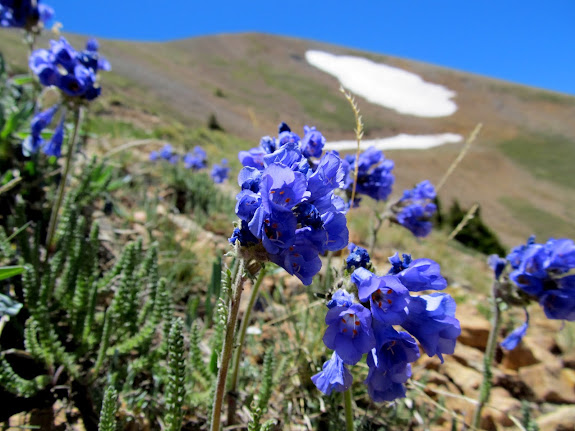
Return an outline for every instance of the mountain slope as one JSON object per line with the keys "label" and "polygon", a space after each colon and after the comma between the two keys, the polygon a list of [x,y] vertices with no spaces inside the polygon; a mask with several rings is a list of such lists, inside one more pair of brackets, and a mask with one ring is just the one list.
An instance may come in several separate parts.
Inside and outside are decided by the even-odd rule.
{"label": "mountain slope", "polygon": [[[330,141],[352,138],[354,122],[350,108],[340,93],[337,79],[309,65],[305,59],[306,51],[312,49],[331,53],[360,56],[417,73],[426,81],[442,85],[456,92],[457,113],[441,118],[421,118],[401,114],[358,98],[366,128],[366,138],[386,137],[402,133],[420,134],[455,133],[467,136],[479,121],[484,124],[481,136],[441,192],[444,202],[457,198],[466,206],[479,201],[483,216],[508,245],[514,245],[533,232],[546,236],[575,236],[575,224],[571,215],[575,209],[575,183],[569,174],[575,158],[575,97],[527,87],[413,61],[373,54],[311,41],[258,34],[234,34],[213,36],[162,43],[144,43],[101,40],[101,51],[112,63],[114,71],[101,77],[104,94],[99,106],[99,114],[110,121],[122,120],[134,123],[136,127],[148,128],[164,124],[179,123],[188,128],[205,125],[212,113],[227,132],[253,141],[255,146],[262,135],[274,135],[279,121],[285,121],[298,131],[306,124],[317,126]],[[386,155],[396,162],[396,193],[426,178],[437,182],[456,156],[462,144],[452,144],[432,149],[412,151],[387,151]],[[1,32],[0,49],[8,57],[21,58],[16,32]],[[70,38],[77,47],[86,39],[72,34]],[[47,41],[40,41],[36,46],[46,46]]]}

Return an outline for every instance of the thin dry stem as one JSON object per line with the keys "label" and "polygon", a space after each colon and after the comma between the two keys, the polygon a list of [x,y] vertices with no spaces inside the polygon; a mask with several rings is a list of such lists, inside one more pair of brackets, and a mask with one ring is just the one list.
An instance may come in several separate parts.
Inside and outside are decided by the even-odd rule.
{"label": "thin dry stem", "polygon": [[359,108],[355,100],[351,93],[345,91],[345,89],[340,85],[340,91],[344,96],[347,100],[351,106],[354,113],[356,124],[355,131],[357,142],[357,146],[355,162],[354,179],[352,191],[350,209],[353,208],[353,204],[355,197],[357,184],[359,163],[359,156],[361,149],[361,141],[363,137],[364,131],[364,127],[362,119]]}
{"label": "thin dry stem", "polygon": [[467,224],[475,215],[475,214],[479,207],[479,203],[475,203],[467,213],[461,221],[451,233],[448,238],[448,241],[453,239]]}
{"label": "thin dry stem", "polygon": [[479,123],[474,129],[469,136],[464,146],[461,150],[457,157],[447,170],[443,177],[439,182],[436,188],[437,194],[442,187],[443,187],[447,180],[462,160],[470,148],[472,144],[476,139],[482,127],[482,123]]}

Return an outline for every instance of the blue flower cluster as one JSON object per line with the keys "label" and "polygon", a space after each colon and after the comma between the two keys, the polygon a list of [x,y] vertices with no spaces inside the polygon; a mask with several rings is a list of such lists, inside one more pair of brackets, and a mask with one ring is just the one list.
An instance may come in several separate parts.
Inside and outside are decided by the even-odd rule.
{"label": "blue flower cluster", "polygon": [[223,158],[219,164],[214,164],[210,174],[212,178],[215,183],[222,183],[228,178],[230,169],[227,159]]}
{"label": "blue flower cluster", "polygon": [[326,153],[317,163],[309,160],[308,156],[319,157],[324,141],[322,135],[314,128],[306,127],[306,135],[302,141],[286,124],[281,123],[278,139],[268,137],[262,138],[259,148],[240,152],[239,157],[244,167],[237,176],[241,190],[237,197],[236,213],[242,224],[235,229],[229,241],[233,244],[239,241],[245,253],[260,261],[269,260],[284,268],[289,274],[297,276],[304,284],[309,285],[322,266],[320,255],[328,251],[337,251],[349,244],[344,201],[332,192],[343,185],[344,174],[342,160],[334,153]]}
{"label": "blue flower cluster", "polygon": [[199,170],[203,169],[207,167],[207,153],[199,146],[195,146],[193,150],[185,155],[183,159],[185,167],[188,169]]}
{"label": "blue flower cluster", "polygon": [[[552,319],[575,321],[575,274],[571,274],[575,267],[575,243],[569,239],[550,239],[544,244],[536,243],[534,235],[528,239],[526,244],[515,247],[505,259],[495,255],[489,257],[488,262],[494,273],[494,278],[499,281],[507,265],[512,269],[508,277],[526,296],[535,300],[541,305],[547,318]],[[516,329],[501,343],[502,347],[508,350],[514,349],[525,335],[529,325],[529,317],[526,311],[526,322]]]}
{"label": "blue flower cluster", "polygon": [[37,153],[40,148],[46,155],[51,156],[60,157],[64,134],[65,113],[63,112],[52,136],[49,141],[45,141],[42,135],[43,130],[50,125],[56,113],[61,105],[57,104],[41,112],[37,113],[33,118],[31,122],[31,131],[22,144],[22,152],[27,157]]}
{"label": "blue flower cluster", "polygon": [[[357,268],[350,277],[358,289],[358,303],[353,295],[342,289],[338,290],[327,305],[328,309],[325,321],[328,327],[323,338],[325,345],[334,351],[331,359],[325,363],[321,372],[313,376],[312,380],[319,389],[326,394],[336,391],[344,391],[351,385],[352,377],[345,365],[355,365],[366,353],[369,372],[365,381],[370,397],[376,402],[390,401],[405,396],[405,383],[411,375],[411,364],[419,358],[420,354],[416,339],[429,357],[437,355],[443,363],[442,353],[453,353],[456,340],[461,331],[459,322],[455,317],[456,302],[448,294],[436,292],[428,295],[412,296],[411,293],[426,290],[440,290],[446,287],[447,283],[440,273],[440,265],[429,259],[413,259],[408,255],[403,255],[403,261],[397,254],[389,258],[393,268],[384,276],[378,276],[364,268]],[[401,325],[406,331],[397,331],[393,325]]]}
{"label": "blue flower cluster", "polygon": [[575,274],[566,275],[575,268],[575,243],[569,239],[550,239],[544,244],[536,244],[532,236],[526,244],[514,248],[507,257],[508,262],[513,270],[510,274],[510,278],[521,290],[537,299],[548,318],[575,321]]}
{"label": "blue flower cluster", "polygon": [[302,158],[302,163],[308,163],[313,164],[310,158],[320,158],[325,144],[325,139],[321,133],[314,127],[304,126],[304,137],[302,140],[296,133],[292,132],[290,128],[286,123],[282,122],[278,128],[278,137],[274,138],[267,136],[261,138],[259,146],[246,151],[239,151],[239,159],[244,167],[252,167],[262,171],[265,169],[264,158],[280,149],[282,147],[289,143],[296,147],[301,154]]}
{"label": "blue flower cluster", "polygon": [[110,64],[105,58],[100,56],[98,50],[99,46],[96,40],[92,39],[88,41],[84,50],[79,52],[74,49],[65,38],[61,37],[59,41],[50,41],[51,49],[40,49],[33,52],[29,59],[29,66],[33,73],[37,75],[41,84],[45,86],[54,86],[61,90],[62,94],[69,99],[77,103],[83,101],[90,101],[98,97],[102,91],[97,82],[97,74],[99,70],[107,71],[111,70]]}
{"label": "blue flower cluster", "polygon": [[40,3],[40,0],[35,1],[29,0],[0,0],[0,27],[6,27],[25,28],[29,30],[36,30],[39,23],[45,23],[53,17],[54,11],[51,7]]}
{"label": "blue flower cluster", "polygon": [[150,151],[149,160],[154,162],[160,160],[165,160],[172,164],[176,164],[180,160],[180,156],[174,152],[172,145],[166,144],[158,151],[155,150],[151,152]]}
{"label": "blue flower cluster", "polygon": [[[373,147],[371,147],[359,155],[358,162],[358,174],[356,190],[356,194],[366,195],[376,200],[386,200],[391,193],[395,178],[391,172],[394,167],[394,162],[385,158],[383,152]],[[344,188],[349,199],[351,199],[355,173],[356,159],[356,155],[345,155],[344,169],[346,174]],[[354,206],[359,203],[359,198],[354,198]]]}
{"label": "blue flower cluster", "polygon": [[349,256],[346,258],[346,268],[348,271],[352,271],[360,267],[370,269],[371,265],[370,257],[367,250],[350,242],[348,246],[348,249],[350,252]]}
{"label": "blue flower cluster", "polygon": [[[149,160],[155,162],[163,159],[173,165],[177,164],[180,160],[183,161],[185,168],[197,171],[207,168],[207,152],[199,146],[195,146],[193,150],[181,156],[175,152],[171,144],[166,144],[158,151],[155,150],[150,153]],[[210,175],[215,183],[222,183],[228,178],[230,169],[226,159],[222,159],[221,163],[213,165]]]}
{"label": "blue flower cluster", "polygon": [[[59,87],[66,100],[75,103],[89,101],[97,97],[101,90],[96,81],[96,74],[98,70],[110,70],[110,65],[107,60],[98,55],[98,42],[93,39],[89,40],[84,51],[78,52],[62,37],[59,42],[51,41],[51,50],[40,49],[33,52],[29,59],[31,71],[37,74],[42,85]],[[45,142],[42,136],[43,130],[50,125],[61,104],[56,104],[45,110],[35,114],[31,123],[31,133],[22,143],[23,155],[28,156],[37,153],[40,148],[48,156],[60,157],[63,141],[66,112],[64,108],[50,141]]]}
{"label": "blue flower cluster", "polygon": [[408,229],[417,237],[425,237],[431,232],[432,228],[431,218],[435,213],[438,207],[432,202],[436,197],[435,187],[427,180],[416,185],[413,189],[403,191],[403,196],[391,208],[395,215],[390,220]]}

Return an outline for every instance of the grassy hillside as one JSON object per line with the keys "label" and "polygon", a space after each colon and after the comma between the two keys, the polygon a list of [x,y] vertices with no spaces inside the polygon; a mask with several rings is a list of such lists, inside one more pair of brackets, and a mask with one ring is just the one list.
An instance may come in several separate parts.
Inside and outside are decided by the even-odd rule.
{"label": "grassy hillside", "polygon": [[[92,129],[119,144],[130,138],[156,137],[186,146],[194,144],[194,129],[205,125],[213,114],[227,135],[242,138],[224,149],[215,145],[210,149],[233,160],[236,152],[254,146],[262,135],[274,134],[279,121],[285,121],[298,131],[306,124],[316,125],[330,141],[353,137],[353,119],[348,105],[338,92],[339,84],[336,79],[310,66],[305,60],[305,52],[311,48],[338,54],[360,55],[419,74],[427,81],[443,85],[457,92],[458,111],[450,117],[432,119],[401,115],[391,110],[358,99],[366,127],[366,138],[391,136],[400,133],[422,134],[451,132],[466,135],[481,121],[484,125],[481,136],[440,194],[444,202],[457,199],[467,208],[477,201],[481,204],[483,216],[509,247],[535,231],[547,236],[559,236],[575,231],[575,223],[570,215],[575,207],[571,169],[575,161],[575,97],[509,83],[408,60],[358,51],[311,41],[258,34],[233,34],[181,40],[165,43],[143,43],[101,40],[101,51],[112,63],[113,71],[102,76],[103,96],[95,108],[100,114]],[[391,151],[386,154],[396,162],[397,193],[426,178],[437,182],[462,148],[459,144],[421,151]],[[0,40],[0,50],[20,71],[26,66],[18,43],[19,33],[3,31]],[[82,45],[84,37],[69,35],[74,45]],[[48,40],[42,40],[36,46],[45,46]]]}

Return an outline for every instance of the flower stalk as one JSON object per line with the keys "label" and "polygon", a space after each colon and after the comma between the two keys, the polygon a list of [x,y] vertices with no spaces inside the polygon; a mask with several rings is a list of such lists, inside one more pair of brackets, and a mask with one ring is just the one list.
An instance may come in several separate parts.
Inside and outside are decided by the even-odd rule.
{"label": "flower stalk", "polygon": [[501,314],[498,301],[499,297],[499,289],[500,285],[499,281],[495,280],[492,287],[492,306],[491,327],[484,357],[484,362],[483,379],[480,391],[478,403],[472,421],[472,429],[479,429],[481,417],[481,413],[483,408],[489,399],[492,382],[492,371],[491,369],[497,344],[497,336],[499,331]]}
{"label": "flower stalk", "polygon": [[229,366],[232,356],[234,344],[234,336],[237,319],[241,297],[243,290],[243,284],[245,280],[245,260],[240,257],[238,268],[233,286],[231,306],[230,308],[220,360],[220,366],[217,377],[216,386],[212,411],[211,431],[219,431],[221,422],[221,413],[225,389]]}
{"label": "flower stalk", "polygon": [[244,315],[240,325],[237,344],[233,359],[233,364],[231,380],[231,386],[228,392],[228,425],[232,425],[235,424],[237,405],[237,391],[239,376],[239,367],[241,360],[243,346],[252,311],[259,292],[260,287],[266,274],[266,269],[264,265],[260,271],[251,292],[248,304]]}
{"label": "flower stalk", "polygon": [[66,157],[64,169],[60,183],[55,204],[52,211],[46,240],[47,256],[49,255],[50,249],[54,236],[58,220],[58,216],[60,208],[64,199],[65,190],[68,176],[72,165],[72,160],[75,150],[78,132],[79,131],[82,118],[83,111],[81,106],[78,106],[74,112],[74,125],[72,133],[68,143],[68,151]]}
{"label": "flower stalk", "polygon": [[344,404],[346,423],[346,431],[354,431],[354,427],[353,414],[352,406],[351,387],[343,392]]}

